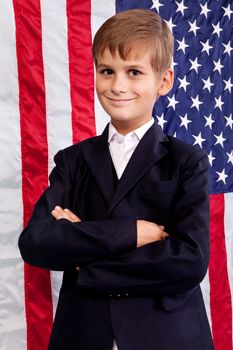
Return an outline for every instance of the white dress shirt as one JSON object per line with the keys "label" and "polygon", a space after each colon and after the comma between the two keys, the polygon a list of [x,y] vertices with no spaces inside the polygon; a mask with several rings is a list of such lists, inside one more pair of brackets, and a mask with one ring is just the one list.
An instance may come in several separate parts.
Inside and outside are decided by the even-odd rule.
{"label": "white dress shirt", "polygon": [[118,179],[120,179],[132,155],[138,144],[148,129],[152,126],[154,122],[154,118],[152,118],[140,127],[132,131],[125,135],[119,134],[115,128],[110,122],[109,127],[109,134],[108,138],[109,148],[111,156],[117,175]]}
{"label": "white dress shirt", "polygon": [[[109,127],[109,133],[108,140],[109,148],[111,156],[117,175],[118,179],[120,179],[132,155],[138,144],[148,129],[152,126],[154,122],[154,120],[152,117],[150,120],[137,129],[134,130],[125,135],[119,134],[115,128],[110,122]],[[118,350],[115,340],[114,341],[112,350]]]}

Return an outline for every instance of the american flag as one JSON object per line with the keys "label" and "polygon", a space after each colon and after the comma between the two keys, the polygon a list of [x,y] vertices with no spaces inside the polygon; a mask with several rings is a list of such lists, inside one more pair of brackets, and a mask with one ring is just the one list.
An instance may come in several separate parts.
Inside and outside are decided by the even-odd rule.
{"label": "american flag", "polygon": [[232,115],[233,63],[233,5],[230,0],[178,0],[117,0],[9,0],[0,2],[0,179],[0,216],[1,224],[0,247],[0,350],[46,350],[57,301],[61,278],[61,274],[36,268],[23,263],[18,250],[17,241],[20,232],[30,217],[34,204],[48,184],[48,175],[53,166],[53,156],[60,149],[101,132],[108,121],[108,116],[102,111],[94,92],[94,69],[91,54],[92,39],[99,26],[113,14],[131,8],[147,8],[157,12],[167,21],[175,36],[175,51],[173,64],[175,72],[174,87],[166,97],[160,98],[154,110],[154,116],[165,132],[206,150],[210,163],[211,191],[210,195],[211,213],[210,233],[211,237],[211,258],[208,272],[202,284],[202,289],[208,316],[211,326],[216,350],[232,350],[233,243],[233,119]]}

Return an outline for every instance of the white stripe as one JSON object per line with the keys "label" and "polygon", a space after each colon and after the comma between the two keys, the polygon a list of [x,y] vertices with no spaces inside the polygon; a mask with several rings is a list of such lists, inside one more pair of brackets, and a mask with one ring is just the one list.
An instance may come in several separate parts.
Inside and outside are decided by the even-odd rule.
{"label": "white stripe", "polygon": [[[72,144],[72,126],[71,111],[70,88],[68,50],[66,4],[66,0],[58,0],[54,1],[48,0],[41,0],[42,35],[43,58],[45,79],[46,99],[47,132],[48,142],[49,166],[49,173],[54,165],[53,158],[57,151]],[[56,309],[57,301],[61,283],[62,272],[51,272],[52,294],[54,312]]]}
{"label": "white stripe", "polygon": [[[233,193],[228,193],[224,195],[225,201],[224,223],[225,225],[225,240],[226,248],[228,277],[230,286],[231,296],[231,301],[233,306]],[[232,329],[232,333],[233,335],[233,331]]]}
{"label": "white stripe", "polygon": [[53,162],[53,155],[59,150],[72,144],[72,126],[71,111],[70,88],[69,70],[68,49],[66,5],[66,0],[60,0],[52,1],[48,0],[41,0],[42,35],[43,58],[45,79],[46,99],[47,130],[48,134],[49,164],[49,172],[54,165]]}
{"label": "white stripe", "polygon": [[1,350],[8,350],[13,349],[22,350],[26,350],[26,331],[24,301],[24,280],[23,269],[24,265],[19,253],[17,242],[19,234],[22,229],[23,215],[21,169],[20,117],[19,114],[19,99],[15,31],[14,14],[12,1],[1,1],[0,4],[0,70],[0,99],[0,170],[0,220],[2,225],[0,232],[0,346]]}
{"label": "white stripe", "polygon": [[[92,27],[92,36],[93,38],[95,34],[99,27],[110,17],[115,14],[115,1],[111,0],[102,0],[101,2],[97,0],[93,0],[91,1],[92,9],[92,15],[91,19]],[[101,133],[108,122],[109,121],[109,117],[103,109],[98,100],[96,93],[95,94],[95,113],[96,129],[96,133],[99,134]]]}
{"label": "white stripe", "polygon": [[205,304],[206,311],[210,326],[210,327],[212,331],[211,309],[210,311],[210,287],[209,276],[208,271],[205,277],[201,283],[201,288]]}

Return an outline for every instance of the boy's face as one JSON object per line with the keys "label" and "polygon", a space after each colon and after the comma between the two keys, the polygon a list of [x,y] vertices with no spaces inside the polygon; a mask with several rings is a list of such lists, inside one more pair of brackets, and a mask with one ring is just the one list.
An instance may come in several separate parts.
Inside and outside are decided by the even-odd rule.
{"label": "boy's face", "polygon": [[119,130],[128,132],[135,129],[151,119],[153,106],[158,96],[166,94],[172,86],[173,74],[170,68],[162,77],[158,78],[151,65],[151,53],[148,51],[142,55],[136,55],[133,50],[128,60],[123,60],[117,52],[113,57],[107,48],[106,49],[98,60],[96,71],[96,91],[101,104],[105,110],[109,115],[114,126]]}

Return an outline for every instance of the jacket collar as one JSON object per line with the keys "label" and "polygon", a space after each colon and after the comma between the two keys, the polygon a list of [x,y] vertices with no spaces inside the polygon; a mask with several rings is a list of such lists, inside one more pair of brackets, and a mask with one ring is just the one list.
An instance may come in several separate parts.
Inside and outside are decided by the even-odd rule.
{"label": "jacket collar", "polygon": [[153,165],[167,153],[167,149],[164,144],[169,140],[155,121],[142,138],[128,163],[115,191],[113,187],[113,181],[111,157],[108,144],[108,124],[100,136],[90,140],[90,142],[84,144],[84,155],[89,167],[99,186],[109,206],[109,213],[111,212],[126,194],[145,174],[151,167]]}

